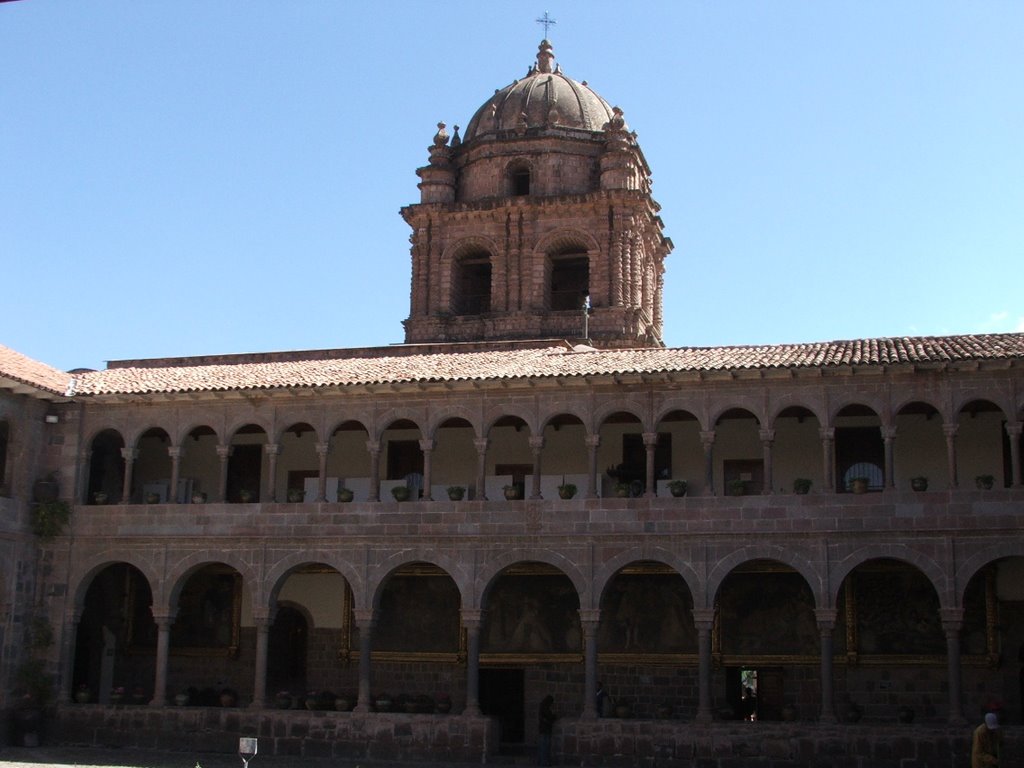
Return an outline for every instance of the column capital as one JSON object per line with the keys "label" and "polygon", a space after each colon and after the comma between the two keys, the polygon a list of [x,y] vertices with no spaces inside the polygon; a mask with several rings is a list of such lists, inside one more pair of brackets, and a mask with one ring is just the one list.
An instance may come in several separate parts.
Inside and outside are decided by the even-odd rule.
{"label": "column capital", "polygon": [[327,456],[330,452],[330,442],[319,442],[315,444],[315,451],[318,456]]}
{"label": "column capital", "polygon": [[1014,422],[1007,422],[1005,425],[1005,430],[1010,437],[1020,437],[1024,429],[1024,423],[1018,421]]}
{"label": "column capital", "polygon": [[657,446],[658,436],[657,432],[643,432],[642,435],[643,444],[646,446]]}
{"label": "column capital", "polygon": [[154,622],[157,624],[158,628],[168,628],[174,621],[176,617],[176,612],[159,613],[153,612],[152,614]]}
{"label": "column capital", "polygon": [[434,439],[427,438],[419,440],[419,446],[421,450],[425,452],[433,450],[436,446],[436,442]]}
{"label": "column capital", "polygon": [[818,627],[822,630],[830,630],[834,629],[838,613],[837,609],[833,608],[815,608],[814,613]]}
{"label": "column capital", "polygon": [[482,453],[486,452],[489,446],[490,440],[487,438],[476,438],[472,441],[478,453]]}
{"label": "column capital", "polygon": [[599,622],[601,613],[600,609],[593,608],[589,609],[580,608],[578,611],[581,623],[582,624],[592,624],[596,626]]}
{"label": "column capital", "polygon": [[774,442],[776,434],[774,429],[764,428],[759,430],[759,439],[764,443],[770,443]]}
{"label": "column capital", "polygon": [[585,445],[588,447],[595,448],[600,446],[601,442],[600,435],[587,435],[585,438]]}
{"label": "column capital", "polygon": [[534,451],[540,451],[544,446],[545,442],[545,438],[541,435],[531,435],[528,440],[529,447]]}
{"label": "column capital", "polygon": [[181,446],[169,446],[167,449],[168,454],[172,459],[176,459],[180,458],[183,454],[183,450]]}
{"label": "column capital", "polygon": [[358,628],[362,629],[366,627],[372,628],[376,623],[376,611],[373,609],[353,609],[353,617]]}
{"label": "column capital", "polygon": [[884,441],[890,441],[896,438],[897,432],[897,426],[892,426],[882,425],[880,428],[881,434]]}
{"label": "column capital", "polygon": [[121,448],[121,455],[124,460],[129,461],[133,461],[138,458],[138,449],[129,448],[125,447],[126,448]]}
{"label": "column capital", "polygon": [[819,429],[819,438],[824,441],[829,441],[834,440],[835,436],[835,428],[833,427]]}
{"label": "column capital", "polygon": [[467,629],[472,627],[479,628],[484,619],[485,611],[481,609],[461,609],[460,614],[461,622]]}
{"label": "column capital", "polygon": [[375,455],[380,453],[381,449],[380,442],[377,440],[366,440],[366,448],[368,452]]}
{"label": "column capital", "polygon": [[709,430],[701,430],[699,434],[701,442],[706,448],[715,442],[716,433],[714,429]]}
{"label": "column capital", "polygon": [[264,453],[268,456],[275,456],[280,454],[281,450],[280,444],[274,443],[268,443],[264,445]]}
{"label": "column capital", "polygon": [[963,625],[963,612],[962,608],[940,608],[940,620],[943,627],[946,632],[953,631],[959,631]]}
{"label": "column capital", "polygon": [[959,425],[955,423],[946,423],[942,425],[942,431],[946,438],[951,438],[956,436],[958,431]]}
{"label": "column capital", "polygon": [[217,456],[221,459],[225,460],[231,456],[233,452],[233,446],[229,445],[219,445],[215,448]]}
{"label": "column capital", "polygon": [[715,614],[715,608],[694,608],[692,614],[694,619],[695,627],[699,630],[703,629],[710,630],[713,625]]}

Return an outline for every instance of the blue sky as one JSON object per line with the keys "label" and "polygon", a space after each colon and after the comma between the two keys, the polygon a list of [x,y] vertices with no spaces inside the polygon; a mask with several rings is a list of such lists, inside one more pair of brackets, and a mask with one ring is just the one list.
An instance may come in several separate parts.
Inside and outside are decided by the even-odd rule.
{"label": "blue sky", "polygon": [[670,346],[761,344],[868,337],[1024,331],[1024,2],[1002,2],[756,2],[554,2],[528,9],[519,2],[441,3],[428,2],[22,0],[0,4],[0,237],[4,306],[0,343],[60,368],[101,367],[109,359],[379,345],[401,342],[409,295],[408,231],[397,210],[418,200],[417,176],[439,120],[463,126],[492,92],[526,73],[543,33],[534,20],[546,11],[558,22],[549,34],[562,69],[623,109],[652,167],[655,194],[675,250],[666,262],[665,339]]}

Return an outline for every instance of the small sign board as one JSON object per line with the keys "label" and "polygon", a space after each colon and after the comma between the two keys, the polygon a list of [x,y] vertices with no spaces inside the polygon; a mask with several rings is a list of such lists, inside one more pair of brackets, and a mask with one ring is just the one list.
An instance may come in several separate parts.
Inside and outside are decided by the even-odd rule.
{"label": "small sign board", "polygon": [[251,737],[240,737],[238,751],[245,767],[248,768],[248,763],[257,753],[258,742],[257,738]]}

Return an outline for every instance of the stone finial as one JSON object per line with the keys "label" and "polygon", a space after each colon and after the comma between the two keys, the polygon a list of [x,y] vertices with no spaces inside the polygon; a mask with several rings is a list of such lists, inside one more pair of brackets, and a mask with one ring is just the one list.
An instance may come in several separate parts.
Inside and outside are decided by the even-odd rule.
{"label": "stone finial", "polygon": [[537,71],[547,74],[552,73],[552,63],[555,57],[550,42],[545,39],[540,43],[537,56]]}
{"label": "stone finial", "polygon": [[616,106],[612,108],[613,116],[604,127],[604,131],[616,131],[623,130],[625,126],[625,122],[623,112],[619,107]]}
{"label": "stone finial", "polygon": [[459,135],[459,131],[460,127],[458,125],[454,125],[453,134],[451,141],[451,146],[456,147],[461,145],[461,139]]}
{"label": "stone finial", "polygon": [[433,145],[439,147],[444,146],[447,144],[449,137],[446,128],[446,124],[440,121],[437,125],[438,130],[433,139]]}

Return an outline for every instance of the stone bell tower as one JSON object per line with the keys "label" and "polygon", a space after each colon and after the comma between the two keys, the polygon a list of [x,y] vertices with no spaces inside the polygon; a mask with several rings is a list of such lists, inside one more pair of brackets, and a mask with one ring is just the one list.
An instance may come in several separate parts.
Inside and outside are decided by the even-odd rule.
{"label": "stone bell tower", "polygon": [[662,296],[664,261],[673,245],[663,234],[658,205],[651,196],[650,168],[620,109],[612,107],[586,84],[567,77],[555,63],[552,47],[545,39],[525,77],[499,90],[477,110],[460,139],[458,125],[450,137],[442,122],[429,149],[429,164],[419,169],[421,200],[400,211],[411,228],[412,288],[410,314],[405,323],[406,343],[466,342],[556,338],[589,341],[596,347],[662,346]]}

